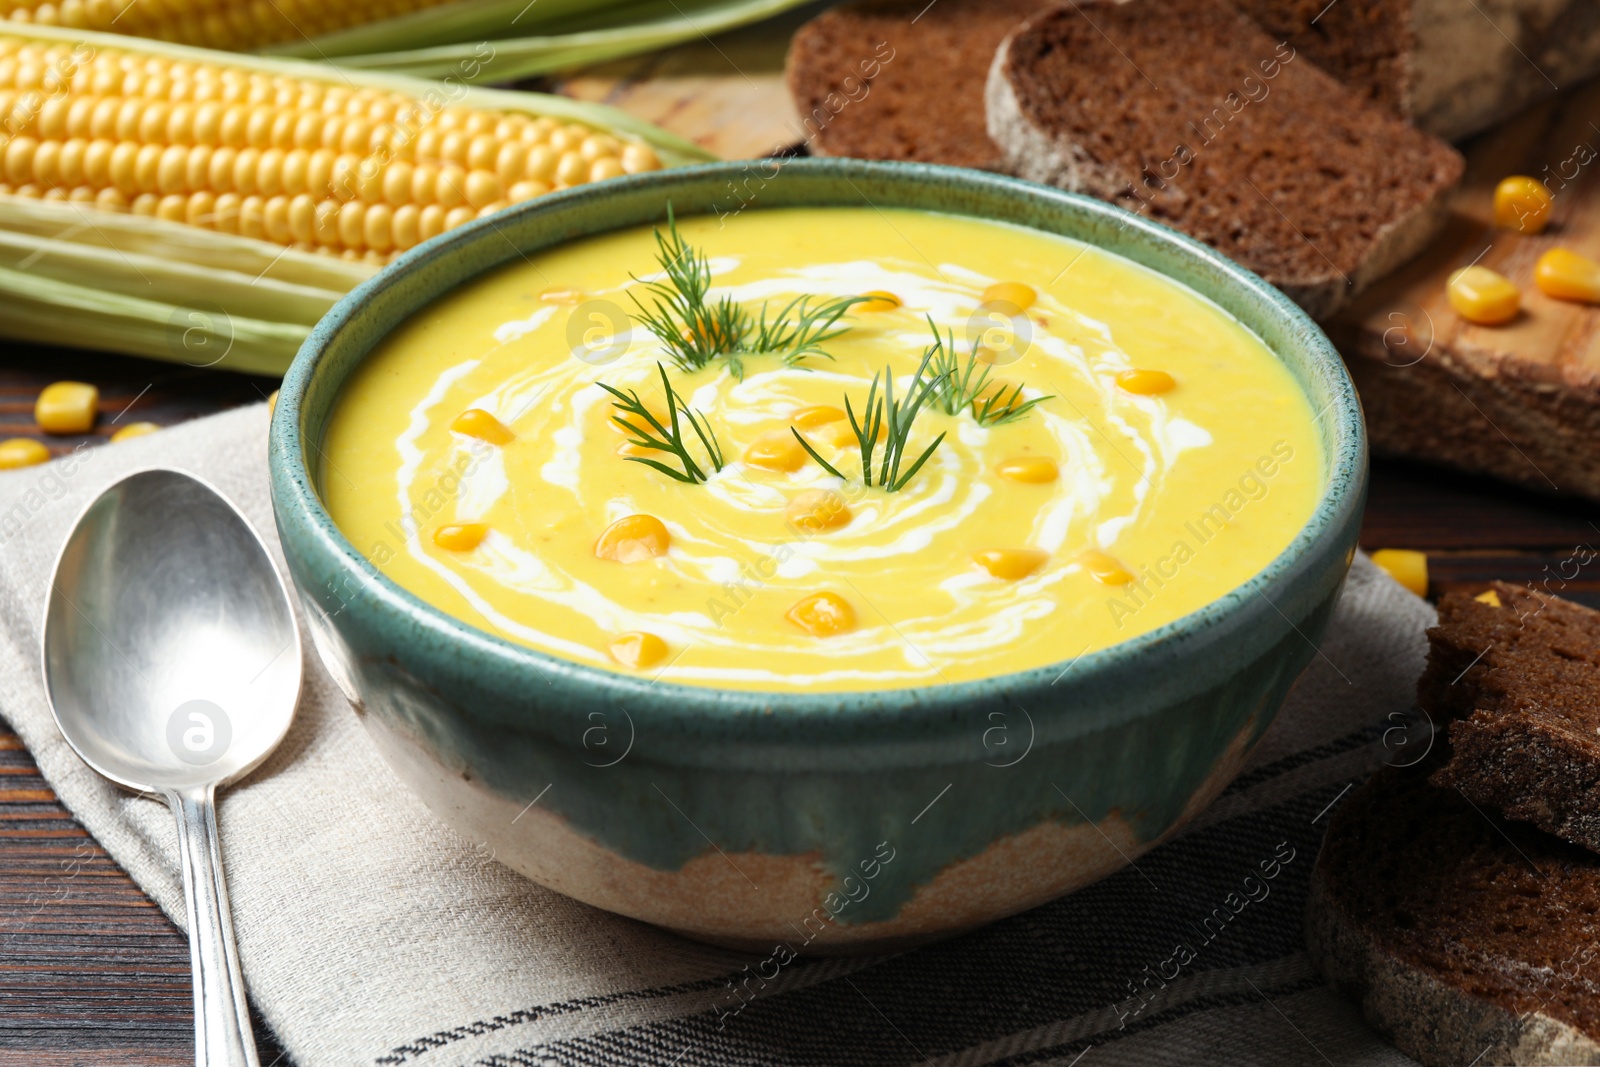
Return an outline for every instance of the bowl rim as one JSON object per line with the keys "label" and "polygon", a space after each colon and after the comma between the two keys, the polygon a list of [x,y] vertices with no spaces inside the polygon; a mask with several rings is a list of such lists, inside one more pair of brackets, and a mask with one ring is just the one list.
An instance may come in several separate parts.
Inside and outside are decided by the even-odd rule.
{"label": "bowl rim", "polygon": [[[1321,328],[1290,298],[1247,269],[1179,231],[1099,200],[1005,175],[939,165],[830,158],[757,161],[813,176],[985,188],[1002,196],[1029,198],[1141,233],[1144,239],[1171,246],[1217,275],[1216,288],[1236,287],[1301,341],[1309,371],[1327,382],[1332,398],[1314,420],[1333,414],[1324,436],[1326,481],[1317,507],[1287,546],[1253,575],[1231,591],[1157,628],[1072,659],[970,680],[876,689],[780,690],[712,687],[629,674],[568,660],[496,635],[443,611],[392,581],[342,534],[316,492],[301,428],[301,407],[326,351],[367,305],[407,273],[497,235],[511,247],[505,258],[471,277],[497,270],[523,251],[499,230],[508,215],[552,214],[624,191],[660,190],[664,202],[675,187],[748,174],[753,161],[730,161],[674,168],[583,185],[539,197],[491,217],[481,218],[419,244],[339,300],[309,333],[282,382],[269,430],[269,463],[274,515],[280,527],[298,525],[351,583],[352,598],[431,634],[438,643],[486,670],[529,671],[554,689],[582,690],[622,707],[649,708],[652,719],[704,723],[708,716],[784,713],[816,720],[837,715],[848,703],[851,718],[897,717],[911,710],[937,719],[1011,693],[1046,690],[1072,672],[1072,689],[1099,679],[1125,677],[1138,662],[1162,650],[1175,657],[1185,646],[1221,633],[1259,597],[1296,630],[1296,625],[1267,594],[1286,587],[1359,516],[1365,496],[1367,444],[1360,402],[1343,361]],[[1215,303],[1215,297],[1156,268],[1140,264]],[[1222,310],[1259,334],[1233,310]]]}

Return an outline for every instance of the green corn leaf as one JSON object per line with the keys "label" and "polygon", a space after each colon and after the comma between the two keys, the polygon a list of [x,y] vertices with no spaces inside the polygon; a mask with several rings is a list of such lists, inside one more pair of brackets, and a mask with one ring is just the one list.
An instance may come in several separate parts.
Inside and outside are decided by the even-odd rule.
{"label": "green corn leaf", "polygon": [[433,45],[478,41],[490,38],[539,35],[601,22],[639,4],[641,0],[458,0],[314,37],[272,45],[260,50],[262,54],[321,59],[407,50],[423,41]]}
{"label": "green corn leaf", "polygon": [[576,0],[465,0],[311,40],[266,49],[267,53],[331,59],[341,66],[394,71],[420,76],[501,82],[660,49],[768,18],[803,4],[808,0]]}
{"label": "green corn leaf", "polygon": [[282,374],[311,329],[310,324],[271,322],[237,316],[218,317],[191,307],[179,306],[37,276],[33,274],[0,267],[0,334],[11,338],[49,344],[66,344],[105,349],[199,367],[214,367],[246,373]]}

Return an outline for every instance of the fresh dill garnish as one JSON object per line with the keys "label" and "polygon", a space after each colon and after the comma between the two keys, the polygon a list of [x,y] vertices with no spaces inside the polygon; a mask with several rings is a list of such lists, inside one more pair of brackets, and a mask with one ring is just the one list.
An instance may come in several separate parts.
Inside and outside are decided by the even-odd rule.
{"label": "fresh dill garnish", "polygon": [[660,339],[676,368],[687,373],[702,369],[717,355],[734,350],[749,328],[749,313],[736,305],[728,296],[708,304],[711,276],[709,258],[686,243],[676,228],[675,217],[669,204],[667,234],[655,230],[659,262],[667,281],[642,282],[654,299],[649,307],[634,295],[639,319]]}
{"label": "fresh dill garnish", "polygon": [[[934,354],[931,348],[924,356],[903,400],[895,398],[893,371],[888,367],[874,376],[862,417],[858,418],[847,394],[844,401],[847,416],[860,448],[862,461],[862,481],[868,488],[874,485],[874,456],[880,435],[884,437],[882,458],[876,477],[879,485],[891,493],[903,488],[928,460],[947,435],[941,433],[906,470],[901,470],[910,436],[917,414],[942,386],[942,374],[926,377]],[[790,428],[796,440],[822,467],[841,479],[846,477],[821,456],[796,430]]]}
{"label": "fresh dill garnish", "polygon": [[869,298],[857,296],[824,300],[810,295],[794,298],[769,320],[768,304],[762,303],[757,318],[726,296],[710,301],[711,273],[708,257],[685,241],[677,229],[673,211],[669,203],[667,232],[655,231],[659,261],[665,281],[642,282],[652,297],[650,305],[633,295],[638,317],[666,347],[670,360],[679,370],[689,374],[708,366],[715,358],[723,358],[732,377],[743,379],[743,356],[777,355],[790,367],[809,356],[820,355],[831,359],[819,346],[846,331],[836,323],[852,306]]}
{"label": "fresh dill garnish", "polygon": [[927,351],[926,357],[932,357],[937,380],[942,382],[935,395],[935,404],[948,415],[955,415],[969,409],[979,426],[990,427],[1020,420],[1036,406],[1052,397],[1044,396],[1022,401],[1023,386],[1019,384],[1008,389],[1002,385],[991,386],[988,366],[977,359],[975,352],[967,356],[964,367],[954,348],[953,334],[949,333],[942,339],[930,316],[928,321],[934,336],[934,343]]}
{"label": "fresh dill garnish", "polygon": [[667,423],[663,424],[649,409],[634,390],[620,390],[602,382],[597,383],[615,398],[613,404],[623,415],[612,415],[612,420],[630,435],[628,441],[637,447],[655,450],[675,456],[682,465],[681,472],[653,458],[627,455],[627,460],[645,464],[681,482],[695,484],[705,482],[709,476],[691,455],[680,419],[681,413],[705,450],[711,466],[718,472],[724,467],[723,453],[714,433],[704,421],[673,389],[663,365],[657,362],[668,409]]}
{"label": "fresh dill garnish", "polygon": [[780,309],[769,325],[766,304],[761,307],[754,334],[746,343],[745,350],[752,354],[771,354],[780,356],[785,365],[794,366],[809,355],[817,355],[832,359],[820,346],[825,342],[843,334],[849,327],[835,327],[838,321],[853,305],[872,299],[862,296],[839,298],[823,302],[813,308],[811,301],[820,299],[812,296],[799,296]]}
{"label": "fresh dill garnish", "polygon": [[978,398],[971,406],[973,416],[980,426],[990,427],[1018,421],[1036,406],[1053,397],[1044,396],[1022,401],[1023,385],[1017,384],[1008,391],[1004,388],[998,388]]}

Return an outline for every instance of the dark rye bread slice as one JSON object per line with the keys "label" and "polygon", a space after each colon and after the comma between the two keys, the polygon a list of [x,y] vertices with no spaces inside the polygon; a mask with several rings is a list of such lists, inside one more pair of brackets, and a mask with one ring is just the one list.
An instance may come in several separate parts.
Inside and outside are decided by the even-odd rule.
{"label": "dark rye bread slice", "polygon": [[1499,606],[1458,593],[1447,595],[1439,606],[1439,625],[1430,630],[1429,664],[1419,684],[1418,702],[1438,722],[1448,719],[1448,761],[1433,775],[1436,785],[1456,789],[1473,801],[1600,853],[1600,612],[1530,589],[1497,582],[1492,589]]}
{"label": "dark rye bread slice", "polygon": [[1428,784],[1426,767],[1384,770],[1336,807],[1314,871],[1307,906],[1307,950],[1329,983],[1362,1003],[1367,1020],[1405,1052],[1427,1065],[1600,1064],[1600,857],[1519,823],[1494,824],[1457,794]]}
{"label": "dark rye bread slice", "polygon": [[874,0],[835,7],[804,25],[792,39],[786,68],[790,91],[800,116],[801,134],[813,155],[937,163],[993,170],[1003,167],[998,148],[988,138],[982,98],[990,62],[1001,40],[1025,18],[1049,5],[1050,0],[903,0]]}
{"label": "dark rye bread slice", "polygon": [[1453,140],[1485,129],[1538,99],[1600,71],[1600,5],[1591,0],[1496,0],[1492,6],[1477,0],[1238,0],[1240,7],[1277,39],[1286,41],[1357,92],[1439,136]]}
{"label": "dark rye bread slice", "polygon": [[[1239,7],[1276,41],[1284,41],[1364,99],[1445,139],[1456,139],[1484,129],[1552,91],[1552,83],[1568,86],[1600,71],[1600,5],[1591,0],[1497,0],[1491,21],[1469,0],[1238,0]],[[985,140],[981,79],[988,56],[1014,25],[1051,0],[936,0],[873,0],[834,8],[803,27],[794,38],[788,70],[792,93],[801,117],[801,136],[817,154],[916,160],[1003,170],[1000,152]],[[887,100],[868,108],[841,107],[863,84],[861,64],[875,58],[876,47],[898,41],[910,46],[910,59],[885,85]]]}
{"label": "dark rye bread slice", "polygon": [[1443,220],[1444,197],[1462,174],[1463,160],[1453,149],[1360,99],[1282,42],[1274,41],[1223,0],[1134,0],[1125,4],[1085,4],[1038,14],[1007,38],[996,54],[987,85],[988,130],[1016,174],[1124,205],[1193,235],[1280,287],[1316,318],[1332,314],[1356,292],[1419,251]]}
{"label": "dark rye bread slice", "polygon": [[1414,0],[1342,0],[1330,5],[1328,0],[1237,0],[1237,6],[1276,41],[1285,41],[1360,96],[1394,114],[1409,118],[1413,78],[1410,73],[1418,42],[1412,19]]}

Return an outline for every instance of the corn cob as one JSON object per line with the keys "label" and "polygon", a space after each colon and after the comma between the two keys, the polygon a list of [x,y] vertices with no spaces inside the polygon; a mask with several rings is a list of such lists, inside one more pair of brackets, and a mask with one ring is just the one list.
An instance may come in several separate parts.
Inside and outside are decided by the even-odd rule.
{"label": "corn cob", "polygon": [[334,4],[310,0],[190,0],[184,4],[132,3],[127,0],[0,0],[0,18],[21,22],[124,34],[239,52],[281,42],[299,41],[443,4],[452,0],[381,0],[367,4]]}
{"label": "corn cob", "polygon": [[84,51],[0,35],[0,194],[72,200],[104,210],[129,211],[312,250],[334,251],[379,262],[456,225],[559,188],[658,168],[661,160],[649,145],[625,142],[594,127],[473,107],[432,108],[399,92],[332,85],[310,79],[238,70],[218,63],[188,63],[131,51]]}
{"label": "corn cob", "polygon": [[[89,345],[207,365],[222,351],[222,366],[281,372],[306,332],[332,301],[384,263],[422,240],[513,203],[586,182],[709,158],[692,145],[612,109],[536,94],[483,90],[282,60],[238,56],[131,38],[0,23],[0,335]],[[331,256],[352,262],[344,273],[313,267]],[[175,323],[185,341],[171,345]]]}

